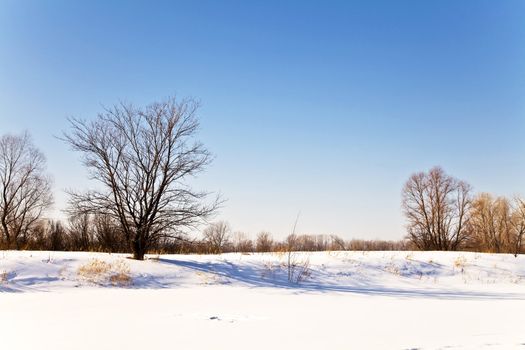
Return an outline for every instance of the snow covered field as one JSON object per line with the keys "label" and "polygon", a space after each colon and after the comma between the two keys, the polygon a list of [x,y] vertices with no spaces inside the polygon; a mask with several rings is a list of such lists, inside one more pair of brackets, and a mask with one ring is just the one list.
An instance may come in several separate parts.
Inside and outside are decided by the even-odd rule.
{"label": "snow covered field", "polygon": [[292,283],[288,279],[288,256],[284,254],[265,254],[181,255],[149,256],[149,260],[142,262],[126,259],[124,255],[92,253],[52,252],[9,252],[0,252],[0,349],[11,349],[325,349],[525,349],[525,256],[453,252],[332,252],[296,253],[290,258],[297,266],[292,273]]}

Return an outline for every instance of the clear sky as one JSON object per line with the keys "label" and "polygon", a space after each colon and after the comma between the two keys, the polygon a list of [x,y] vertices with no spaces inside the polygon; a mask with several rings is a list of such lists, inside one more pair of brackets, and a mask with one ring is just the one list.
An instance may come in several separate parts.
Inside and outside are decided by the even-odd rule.
{"label": "clear sky", "polygon": [[0,0],[0,133],[29,131],[48,159],[48,169],[55,179],[56,211],[65,207],[64,189],[89,187],[79,157],[53,136],[67,129],[67,116],[93,118],[102,107],[123,100],[142,105],[170,95],[191,96],[202,101],[200,138],[216,156],[213,166],[195,182],[201,188],[222,193],[228,200],[218,218],[229,220],[234,229],[253,234],[267,229],[279,238],[289,233],[299,210],[298,233],[334,233],[346,238],[400,239],[404,234],[400,200],[401,187],[410,174],[439,164],[452,175],[470,182],[476,190],[506,195],[525,194],[525,1],[389,1],[112,1],[38,1]]}

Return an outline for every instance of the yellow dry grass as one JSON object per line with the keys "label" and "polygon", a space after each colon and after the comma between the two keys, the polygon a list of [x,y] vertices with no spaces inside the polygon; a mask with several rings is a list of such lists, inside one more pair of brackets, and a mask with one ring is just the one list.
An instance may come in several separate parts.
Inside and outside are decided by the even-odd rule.
{"label": "yellow dry grass", "polygon": [[128,286],[132,284],[132,279],[129,266],[124,260],[118,260],[112,263],[110,263],[97,259],[92,259],[92,260],[78,268],[77,275],[82,279],[92,283],[103,285],[108,283],[114,286]]}

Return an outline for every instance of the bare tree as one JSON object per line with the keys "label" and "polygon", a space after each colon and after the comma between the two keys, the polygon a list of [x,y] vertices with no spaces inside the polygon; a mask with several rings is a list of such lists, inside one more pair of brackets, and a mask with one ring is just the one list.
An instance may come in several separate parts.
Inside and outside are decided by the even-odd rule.
{"label": "bare tree", "polygon": [[126,251],[127,245],[123,232],[117,220],[110,215],[102,214],[93,215],[93,220],[96,240],[99,248],[108,252],[122,252]]}
{"label": "bare tree", "polygon": [[427,173],[422,172],[412,175],[404,186],[402,204],[408,223],[408,238],[421,250],[457,250],[468,237],[467,232],[468,213],[471,205],[471,187],[465,182],[456,179],[448,175],[439,167],[435,167]]}
{"label": "bare tree", "polygon": [[47,240],[49,245],[49,250],[57,251],[66,250],[66,231],[64,227],[60,221],[50,221],[49,223]]}
{"label": "bare tree", "polygon": [[274,242],[272,236],[269,232],[264,231],[259,233],[258,232],[256,239],[256,251],[259,252],[271,252],[274,245]]}
{"label": "bare tree", "polygon": [[330,238],[331,242],[330,246],[330,250],[339,250],[343,251],[347,249],[347,247],[345,241],[340,237],[336,235],[331,235]]}
{"label": "bare tree", "polygon": [[499,197],[495,198],[491,195],[487,193],[481,193],[473,200],[469,223],[474,246],[479,250],[498,253],[513,250],[513,239],[512,210],[510,202],[504,197]]}
{"label": "bare tree", "polygon": [[70,249],[73,250],[87,251],[93,247],[94,239],[93,221],[90,214],[84,213],[83,214],[70,217],[68,224],[68,230],[67,228],[70,244]]}
{"label": "bare tree", "polygon": [[253,243],[251,239],[249,239],[246,233],[237,231],[233,233],[231,241],[232,241],[233,247],[236,252],[253,252],[254,246],[253,248]]}
{"label": "bare tree", "polygon": [[86,193],[70,192],[70,210],[74,213],[98,213],[110,216],[119,222],[125,239],[128,243],[135,259],[142,260],[149,248],[161,239],[178,237],[184,230],[195,227],[216,210],[219,204],[218,199],[209,204],[203,203],[207,193],[192,190],[187,183],[187,178],[194,176],[203,170],[210,161],[210,155],[200,142],[194,140],[198,125],[196,114],[198,104],[192,100],[177,101],[172,98],[141,108],[122,103],[106,109],[92,121],[70,119],[71,131],[64,134],[64,139],[73,149],[83,154],[83,162],[90,172],[90,177],[101,184],[101,190],[93,190]]}
{"label": "bare tree", "polygon": [[230,226],[227,222],[223,221],[219,221],[208,226],[203,232],[203,236],[204,241],[210,252],[215,254],[222,253],[227,245],[230,243],[230,238],[231,230]]}
{"label": "bare tree", "polygon": [[515,198],[514,202],[514,206],[512,215],[511,222],[513,228],[514,236],[514,255],[516,256],[521,253],[523,241],[523,238],[525,234],[525,201],[521,198]]}
{"label": "bare tree", "polygon": [[34,146],[28,132],[21,135],[5,135],[0,138],[0,220],[2,234],[6,247],[19,249],[21,241],[25,241],[30,228],[39,220],[45,210],[52,205],[51,182],[50,177],[46,175],[46,161],[44,155]]}

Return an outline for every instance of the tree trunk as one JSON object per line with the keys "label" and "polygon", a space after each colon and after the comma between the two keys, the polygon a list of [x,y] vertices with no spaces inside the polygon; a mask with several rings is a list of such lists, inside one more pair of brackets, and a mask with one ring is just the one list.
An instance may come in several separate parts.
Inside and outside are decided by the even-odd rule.
{"label": "tree trunk", "polygon": [[7,249],[11,249],[11,241],[10,236],[9,229],[7,225],[3,219],[2,222],[2,227],[4,232],[6,247]]}
{"label": "tree trunk", "polygon": [[133,241],[133,258],[136,260],[144,260],[144,256],[146,252],[146,249],[142,235],[139,233],[137,233],[134,240]]}

